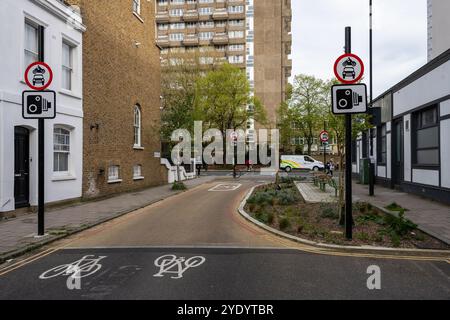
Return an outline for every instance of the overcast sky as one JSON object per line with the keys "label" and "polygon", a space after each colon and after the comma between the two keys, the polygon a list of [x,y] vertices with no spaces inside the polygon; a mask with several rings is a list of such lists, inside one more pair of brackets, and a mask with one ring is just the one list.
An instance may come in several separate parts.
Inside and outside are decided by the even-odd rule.
{"label": "overcast sky", "polygon": [[[293,38],[292,58],[293,62],[293,75],[304,73],[324,79],[329,79],[333,77],[333,66],[335,59],[343,53],[344,39],[344,30],[346,26],[352,26],[352,52],[360,56],[366,64],[365,81],[368,85],[369,43],[369,0],[292,0],[293,16],[292,28]],[[427,0],[373,0],[374,4],[374,97],[378,96],[427,62]]]}

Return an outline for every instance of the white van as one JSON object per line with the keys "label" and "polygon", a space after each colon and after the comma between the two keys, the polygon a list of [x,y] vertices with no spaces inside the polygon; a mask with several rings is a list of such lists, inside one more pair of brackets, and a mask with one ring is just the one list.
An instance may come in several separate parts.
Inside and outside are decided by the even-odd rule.
{"label": "white van", "polygon": [[323,170],[324,166],[323,162],[318,161],[309,156],[305,155],[282,155],[281,157],[280,168],[286,171],[286,172],[290,172],[294,169],[303,169],[316,171]]}

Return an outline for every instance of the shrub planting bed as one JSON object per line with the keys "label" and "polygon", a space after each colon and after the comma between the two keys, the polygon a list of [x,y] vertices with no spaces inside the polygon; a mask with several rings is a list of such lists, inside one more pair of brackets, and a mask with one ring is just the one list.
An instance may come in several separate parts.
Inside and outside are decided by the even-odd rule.
{"label": "shrub planting bed", "polygon": [[418,230],[416,225],[404,217],[406,209],[395,206],[396,215],[390,215],[366,203],[354,203],[353,208],[353,215],[354,225],[352,241],[346,241],[345,236],[345,229],[339,222],[339,212],[337,203],[328,203],[308,204],[303,200],[292,179],[283,179],[278,183],[262,186],[257,188],[248,200],[245,209],[252,217],[269,226],[295,236],[317,242],[342,245],[368,245],[382,247],[433,249],[450,249],[448,245]]}

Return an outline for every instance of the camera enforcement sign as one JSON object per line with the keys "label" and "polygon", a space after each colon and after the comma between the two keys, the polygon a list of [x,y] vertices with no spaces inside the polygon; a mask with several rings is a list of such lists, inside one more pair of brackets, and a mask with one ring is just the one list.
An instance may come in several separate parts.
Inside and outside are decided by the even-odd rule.
{"label": "camera enforcement sign", "polygon": [[367,88],[365,84],[353,84],[351,85],[334,85],[332,88],[332,110],[334,114],[350,114],[367,113]]}
{"label": "camera enforcement sign", "polygon": [[24,119],[54,119],[56,116],[56,93],[53,91],[23,91],[22,96],[22,114]]}

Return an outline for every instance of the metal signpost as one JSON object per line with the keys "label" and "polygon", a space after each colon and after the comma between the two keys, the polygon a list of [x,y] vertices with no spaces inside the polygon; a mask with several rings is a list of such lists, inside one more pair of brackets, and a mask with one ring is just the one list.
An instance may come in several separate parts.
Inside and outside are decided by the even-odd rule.
{"label": "metal signpost", "polygon": [[346,238],[352,240],[352,227],[353,223],[352,214],[352,125],[352,114],[363,113],[367,113],[367,88],[365,84],[355,84],[362,79],[364,72],[364,65],[361,59],[357,56],[351,53],[351,28],[346,26],[345,33],[345,54],[338,58],[334,66],[334,70],[336,77],[343,85],[336,85],[332,87],[332,109],[334,114],[341,115],[345,115],[346,130],[345,175],[345,220]]}
{"label": "metal signpost", "polygon": [[22,96],[22,114],[24,119],[38,119],[38,236],[44,236],[45,232],[44,215],[45,191],[45,174],[44,166],[45,162],[44,151],[45,144],[44,131],[44,119],[54,119],[56,116],[56,92],[44,90],[49,87],[53,79],[53,73],[50,67],[46,64],[42,62],[35,62],[28,67],[25,73],[25,80],[28,86],[33,90],[27,91],[23,91]]}

